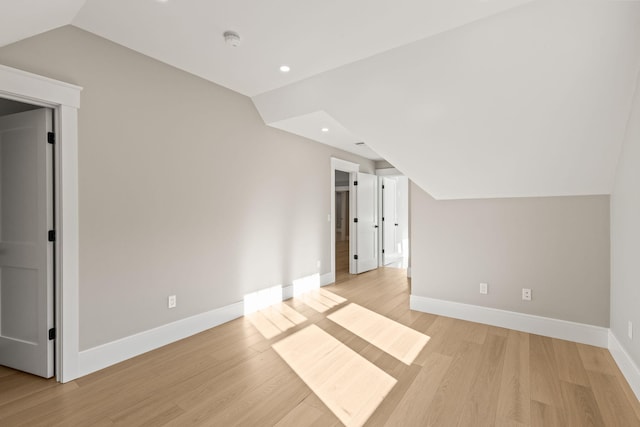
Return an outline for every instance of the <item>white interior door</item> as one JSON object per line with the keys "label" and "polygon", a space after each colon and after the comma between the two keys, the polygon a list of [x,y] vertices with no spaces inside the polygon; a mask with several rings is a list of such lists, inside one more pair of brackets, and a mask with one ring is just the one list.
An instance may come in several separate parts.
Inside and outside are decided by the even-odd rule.
{"label": "white interior door", "polygon": [[356,274],[371,270],[378,267],[378,203],[377,176],[363,173],[357,173],[357,185],[354,186],[356,195],[355,217],[358,219],[354,224],[356,231],[356,248],[355,252],[358,258],[354,260]]}
{"label": "white interior door", "polygon": [[398,260],[401,255],[401,249],[398,244],[399,239],[398,232],[398,205],[397,182],[394,178],[383,177],[382,204],[383,219],[382,223],[383,231],[383,266]]}
{"label": "white interior door", "polygon": [[48,378],[54,375],[54,341],[49,339],[49,331],[53,326],[53,244],[48,241],[48,232],[53,226],[52,145],[47,142],[47,134],[51,129],[51,112],[45,108],[0,117],[0,364]]}

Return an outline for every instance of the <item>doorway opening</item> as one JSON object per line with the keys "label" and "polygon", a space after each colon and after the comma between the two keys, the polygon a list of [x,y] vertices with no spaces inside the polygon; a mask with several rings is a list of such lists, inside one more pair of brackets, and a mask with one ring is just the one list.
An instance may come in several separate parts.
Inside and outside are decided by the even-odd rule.
{"label": "doorway opening", "polygon": [[334,214],[335,220],[335,266],[336,282],[340,282],[350,277],[349,271],[350,263],[349,253],[350,245],[350,193],[349,189],[350,173],[339,170],[335,170],[335,190],[334,194],[335,200],[335,210]]}
{"label": "doorway opening", "polygon": [[380,197],[381,203],[380,212],[382,228],[380,234],[380,262],[380,266],[408,269],[409,265],[409,202],[408,177],[400,175],[393,175],[389,176],[380,176]]}
{"label": "doorway opening", "polygon": [[55,331],[55,375],[58,382],[67,382],[77,378],[87,371],[86,363],[81,360],[79,349],[79,271],[78,188],[78,113],[80,102],[81,87],[6,66],[0,64],[0,98],[53,109],[54,113],[55,142],[53,146],[55,164],[60,166],[55,171],[55,195],[54,200],[56,215],[54,224],[56,257],[54,265],[55,289],[55,323],[58,327]]}

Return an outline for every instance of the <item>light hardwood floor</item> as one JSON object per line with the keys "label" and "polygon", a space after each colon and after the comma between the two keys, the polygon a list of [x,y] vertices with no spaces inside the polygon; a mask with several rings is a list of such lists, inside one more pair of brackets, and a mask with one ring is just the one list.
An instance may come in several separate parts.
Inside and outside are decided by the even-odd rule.
{"label": "light hardwood floor", "polygon": [[[285,302],[307,320],[270,339],[266,339],[247,318],[242,318],[63,385],[0,367],[0,426],[142,426],[238,425],[255,426],[340,426],[341,422],[322,402],[275,351],[271,346],[311,325],[315,325],[395,379],[396,383],[364,425],[373,426],[640,426],[640,405],[607,350],[500,328],[411,311],[408,307],[408,283],[403,269],[381,268],[324,288],[347,300],[322,314],[297,299]],[[406,365],[326,317],[350,303],[356,303],[429,336],[429,340],[412,364]]]}

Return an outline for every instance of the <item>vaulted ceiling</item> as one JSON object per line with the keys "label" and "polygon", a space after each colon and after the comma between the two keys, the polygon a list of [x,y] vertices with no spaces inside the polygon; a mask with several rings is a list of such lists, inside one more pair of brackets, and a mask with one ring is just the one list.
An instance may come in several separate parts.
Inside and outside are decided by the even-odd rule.
{"label": "vaulted ceiling", "polygon": [[[266,124],[372,158],[385,158],[436,198],[513,197],[610,193],[640,65],[640,1],[599,0],[349,0],[277,0],[189,0],[2,0],[0,7],[0,46],[64,25],[71,24],[251,97]],[[222,33],[228,30],[236,31],[242,40],[237,48],[225,44]],[[279,66],[288,65],[292,71],[282,74]]]}

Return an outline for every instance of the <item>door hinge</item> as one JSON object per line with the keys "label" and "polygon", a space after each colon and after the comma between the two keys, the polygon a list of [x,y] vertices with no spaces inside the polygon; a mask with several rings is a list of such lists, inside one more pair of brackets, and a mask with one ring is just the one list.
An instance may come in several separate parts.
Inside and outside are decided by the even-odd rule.
{"label": "door hinge", "polygon": [[50,340],[54,340],[56,337],[56,333],[55,328],[50,328],[48,332],[48,339]]}
{"label": "door hinge", "polygon": [[55,134],[54,132],[48,132],[47,136],[47,140],[49,144],[54,144],[56,139]]}
{"label": "door hinge", "polygon": [[56,240],[56,231],[54,230],[49,230],[48,233],[48,241],[51,242],[55,242]]}
{"label": "door hinge", "polygon": [[354,186],[357,186],[358,185],[358,181],[354,181]]}
{"label": "door hinge", "polygon": [[354,260],[358,260],[358,255],[354,255]]}
{"label": "door hinge", "polygon": [[382,217],[382,221],[385,221],[385,219],[386,218]]}
{"label": "door hinge", "polygon": [[385,252],[385,250],[383,248],[382,251],[383,255]]}
{"label": "door hinge", "polygon": [[383,184],[382,187],[383,191],[385,188],[385,186]]}
{"label": "door hinge", "polygon": [[354,218],[354,223],[357,223],[358,222],[358,218]]}

